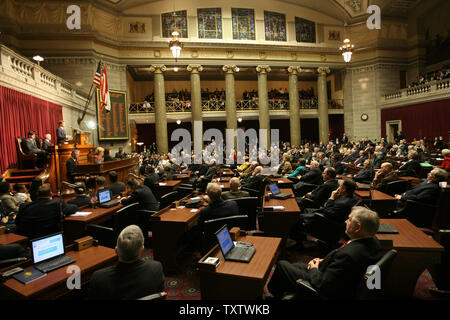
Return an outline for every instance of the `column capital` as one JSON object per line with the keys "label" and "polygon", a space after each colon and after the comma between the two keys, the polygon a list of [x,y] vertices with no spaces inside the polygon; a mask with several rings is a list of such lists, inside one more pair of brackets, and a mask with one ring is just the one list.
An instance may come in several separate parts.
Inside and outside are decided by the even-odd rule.
{"label": "column capital", "polygon": [[321,75],[325,75],[330,73],[331,72],[329,67],[319,67],[317,70],[317,72]]}
{"label": "column capital", "polygon": [[235,65],[224,65],[222,68],[223,71],[227,73],[230,73],[239,72],[239,68]]}
{"label": "column capital", "polygon": [[198,73],[203,71],[203,66],[199,65],[193,64],[192,65],[188,65],[187,67],[187,71],[194,73]]}
{"label": "column capital", "polygon": [[166,71],[167,69],[165,65],[151,65],[149,71],[150,69],[150,72],[158,73],[162,73]]}
{"label": "column capital", "polygon": [[288,69],[287,68],[289,74],[298,74],[302,72],[303,71],[301,67],[297,66],[289,66]]}
{"label": "column capital", "polygon": [[262,74],[271,72],[271,67],[267,65],[260,65],[256,67],[256,71],[259,73],[263,73]]}

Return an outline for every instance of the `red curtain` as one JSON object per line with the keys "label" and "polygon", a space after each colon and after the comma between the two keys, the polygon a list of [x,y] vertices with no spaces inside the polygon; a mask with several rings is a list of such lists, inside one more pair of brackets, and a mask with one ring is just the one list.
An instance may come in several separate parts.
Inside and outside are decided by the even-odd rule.
{"label": "red curtain", "polygon": [[62,106],[4,87],[0,87],[0,160],[0,173],[4,172],[7,168],[16,166],[18,157],[17,155],[16,138],[27,136],[28,131],[33,130],[37,132],[37,137],[44,138],[45,133],[50,133],[54,143],[59,120],[62,120]]}
{"label": "red curtain", "polygon": [[402,131],[408,141],[410,141],[414,138],[421,138],[425,137],[429,140],[434,140],[434,137],[439,136],[443,136],[444,140],[447,140],[450,127],[450,100],[443,100],[437,101],[413,105],[381,110],[381,124],[382,136],[386,138],[386,122],[393,120],[402,120]]}

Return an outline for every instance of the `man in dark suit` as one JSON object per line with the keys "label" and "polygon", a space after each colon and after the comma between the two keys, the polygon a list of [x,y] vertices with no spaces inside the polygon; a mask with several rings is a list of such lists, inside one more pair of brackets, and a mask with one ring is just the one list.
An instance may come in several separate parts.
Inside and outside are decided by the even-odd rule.
{"label": "man in dark suit", "polygon": [[358,173],[352,176],[349,176],[355,181],[361,183],[370,183],[371,179],[371,173],[370,162],[369,160],[365,160],[363,165],[363,169],[358,172]]}
{"label": "man in dark suit", "polygon": [[19,211],[16,217],[16,233],[28,237],[29,239],[33,239],[61,231],[62,228],[61,223],[63,217],[61,217],[61,210],[64,215],[70,215],[75,213],[79,208],[75,205],[66,204],[64,201],[54,200],[52,198],[50,185],[44,184],[38,188],[38,200],[21,204]]}
{"label": "man in dark suit", "polygon": [[409,152],[408,153],[408,161],[400,167],[399,168],[399,175],[401,176],[405,176],[418,177],[420,173],[421,169],[420,161],[418,160],[419,154],[415,151],[411,151]]}
{"label": "man in dark suit", "polygon": [[144,248],[144,238],[141,229],[135,225],[131,225],[122,230],[117,239],[116,251],[119,261],[116,265],[99,270],[94,273],[89,283],[89,299],[116,300],[135,300],[150,295],[164,291],[164,275],[162,266],[160,262],[147,259],[141,259],[140,256]]}
{"label": "man in dark suit", "polygon": [[343,136],[341,140],[341,144],[345,145],[346,144],[347,144],[349,140],[348,139],[348,138],[344,132],[343,135]]}
{"label": "man in dark suit", "polygon": [[78,161],[80,153],[81,152],[77,149],[74,149],[71,154],[71,158],[68,159],[66,163],[66,171],[67,179],[70,183],[74,183],[75,175],[74,175],[77,170],[77,167],[79,163]]}
{"label": "man in dark suit", "polygon": [[335,169],[336,173],[336,175],[341,175],[344,173],[345,169],[345,168],[341,161],[339,161],[340,157],[339,155],[335,153],[331,157],[331,162],[330,160],[331,167],[333,167]]}
{"label": "man in dark suit", "polygon": [[293,185],[293,190],[297,197],[301,197],[319,185],[323,184],[322,172],[319,168],[319,164],[316,160],[311,161],[310,170],[306,174],[302,175],[298,183]]}
{"label": "man in dark suit", "polygon": [[374,264],[381,258],[382,254],[380,243],[375,237],[379,227],[379,218],[377,213],[363,207],[354,207],[346,221],[346,233],[350,240],[341,247],[330,252],[327,256],[322,259],[318,258],[313,259],[307,264],[300,262],[292,263],[282,260],[278,262],[274,273],[268,285],[269,292],[276,298],[281,298],[285,293],[296,292],[296,280],[300,278],[309,282],[322,295],[328,298],[341,299],[353,299],[364,274],[367,270],[367,267]]}
{"label": "man in dark suit", "polygon": [[216,183],[209,183],[206,189],[207,194],[210,202],[208,206],[200,210],[198,223],[201,224],[205,221],[220,218],[237,215],[239,214],[239,209],[237,203],[234,201],[228,200],[226,201],[221,198],[222,192],[220,185]]}
{"label": "man in dark suit", "polygon": [[261,166],[257,166],[251,175],[245,182],[242,186],[251,189],[261,191],[264,184],[264,178],[265,178],[262,174],[262,168]]}
{"label": "man in dark suit", "polygon": [[40,168],[44,167],[47,154],[44,150],[39,149],[36,143],[36,134],[34,131],[30,131],[29,133],[28,131],[28,138],[24,139],[22,142],[22,151],[26,154],[36,154],[38,158],[37,166]]}
{"label": "man in dark suit", "polygon": [[138,202],[142,208],[147,210],[156,211],[159,209],[159,204],[150,188],[144,185],[141,185],[137,180],[133,178],[129,178],[127,182],[127,190],[131,195],[127,198],[122,199],[121,202],[124,206],[134,203]]}
{"label": "man in dark suit", "polygon": [[78,186],[75,190],[75,191],[78,195],[76,198],[72,199],[67,202],[69,204],[75,205],[80,208],[81,207],[88,205],[91,201],[91,197],[87,194],[87,190],[84,182],[80,181],[81,182],[76,182],[75,185]]}
{"label": "man in dark suit", "polygon": [[156,183],[158,183],[159,179],[160,179],[159,174],[155,172],[155,170],[152,166],[148,165],[146,168],[146,176],[144,180],[144,185],[148,186],[150,189],[154,188]]}
{"label": "man in dark suit", "polygon": [[123,159],[127,157],[127,156],[126,152],[125,154],[122,147],[119,147],[119,149],[117,153],[115,154],[115,158],[118,159]]}
{"label": "man in dark suit", "polygon": [[126,186],[123,182],[119,181],[118,180],[118,175],[116,171],[109,171],[108,174],[110,182],[110,184],[105,187],[105,188],[110,190],[112,194],[113,197],[115,197],[126,191]]}
{"label": "man in dark suit", "polygon": [[51,135],[49,134],[45,134],[45,138],[46,139],[42,140],[42,149],[44,149],[44,150],[54,146],[51,141]]}
{"label": "man in dark suit", "polygon": [[359,156],[353,163],[354,166],[359,166],[363,165],[364,161],[366,161],[368,159],[367,155],[364,151],[360,151],[359,154]]}
{"label": "man in dark suit", "polygon": [[336,172],[333,168],[329,167],[324,170],[323,176],[323,180],[326,182],[304,196],[304,197],[296,199],[301,210],[303,210],[306,208],[319,208],[324,205],[327,199],[330,197],[331,193],[339,187],[338,181],[336,179]]}
{"label": "man in dark suit", "polygon": [[397,208],[402,208],[407,200],[411,200],[413,201],[420,202],[431,205],[436,205],[438,201],[440,194],[441,190],[439,186],[439,182],[447,181],[448,177],[448,173],[443,169],[435,168],[429,173],[427,177],[427,181],[422,183],[400,195],[395,195],[395,199],[399,200],[397,204]]}
{"label": "man in dark suit", "polygon": [[65,123],[62,119],[60,122],[59,120],[59,126],[57,129],[56,133],[57,139],[57,143],[58,145],[66,141],[68,141],[68,136],[67,138],[66,132],[64,127]]}

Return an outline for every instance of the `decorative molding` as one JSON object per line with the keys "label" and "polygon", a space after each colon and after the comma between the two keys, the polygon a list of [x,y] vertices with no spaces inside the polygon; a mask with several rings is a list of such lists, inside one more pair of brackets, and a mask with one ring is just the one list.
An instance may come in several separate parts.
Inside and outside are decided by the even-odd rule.
{"label": "decorative molding", "polygon": [[150,71],[151,72],[158,73],[162,73],[166,71],[167,69],[165,65],[152,65],[152,67],[151,65],[149,69]]}
{"label": "decorative molding", "polygon": [[161,57],[161,53],[160,50],[154,50],[154,57],[159,58]]}
{"label": "decorative molding", "polygon": [[266,52],[259,52],[259,56],[261,60],[265,60],[267,57],[267,56]]}
{"label": "decorative molding", "polygon": [[203,66],[199,65],[188,65],[187,67],[187,71],[194,73],[198,73],[203,71]]}
{"label": "decorative molding", "polygon": [[191,57],[194,58],[198,58],[199,56],[199,54],[197,50],[192,50],[191,53]]}
{"label": "decorative molding", "polygon": [[260,65],[256,67],[256,71],[259,73],[263,74],[271,72],[271,67],[267,65]]}
{"label": "decorative molding", "polygon": [[234,57],[234,53],[231,51],[226,51],[226,58],[231,59]]}
{"label": "decorative molding", "polygon": [[296,53],[291,53],[291,60],[296,61],[297,61],[298,58]]}
{"label": "decorative molding", "polygon": [[317,70],[317,71],[319,74],[320,75],[325,76],[331,72],[329,67],[319,67]]}
{"label": "decorative molding", "polygon": [[133,23],[129,23],[129,28],[128,33],[146,33],[145,24],[145,23],[140,22],[137,22]]}
{"label": "decorative molding", "polygon": [[239,68],[235,65],[224,65],[222,68],[223,71],[227,73],[230,73],[239,72]]}
{"label": "decorative molding", "polygon": [[301,67],[297,66],[289,66],[287,70],[288,70],[289,74],[293,74],[296,75],[302,72],[303,71]]}

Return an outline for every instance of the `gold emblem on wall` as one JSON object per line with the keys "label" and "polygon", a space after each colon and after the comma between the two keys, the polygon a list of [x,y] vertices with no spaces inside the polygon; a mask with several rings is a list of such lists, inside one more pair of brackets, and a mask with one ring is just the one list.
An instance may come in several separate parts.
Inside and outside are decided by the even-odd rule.
{"label": "gold emblem on wall", "polygon": [[329,35],[328,40],[332,40],[341,41],[341,38],[340,31],[328,31]]}

